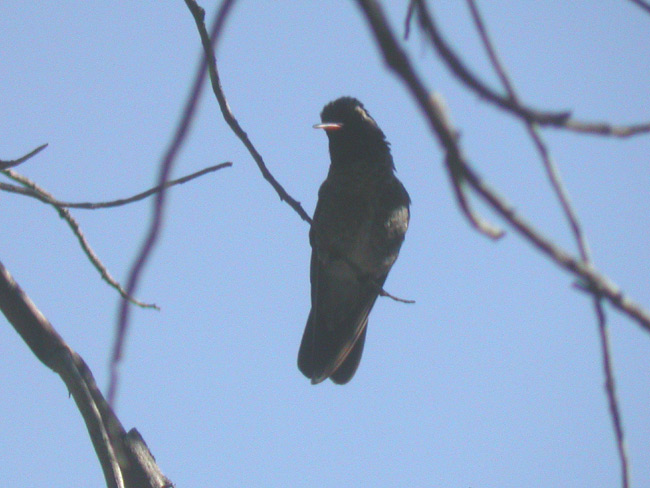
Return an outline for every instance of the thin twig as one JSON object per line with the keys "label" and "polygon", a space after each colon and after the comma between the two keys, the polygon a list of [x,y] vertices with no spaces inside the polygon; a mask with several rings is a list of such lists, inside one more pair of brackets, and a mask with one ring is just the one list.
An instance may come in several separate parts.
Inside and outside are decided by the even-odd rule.
{"label": "thin twig", "polygon": [[599,297],[594,295],[594,305],[598,321],[598,327],[600,338],[603,367],[603,371],[605,376],[605,389],[607,394],[611,416],[616,438],[617,449],[621,465],[621,484],[622,488],[629,488],[629,465],[621,414],[616,392],[615,382],[611,357],[611,348],[609,338],[609,331],[606,320],[604,308]]}
{"label": "thin twig", "polygon": [[[568,193],[565,188],[558,170],[552,159],[549,151],[539,132],[537,124],[529,120],[524,120],[526,127],[542,159],[547,175],[561,205],[576,240],[581,258],[585,265],[592,265],[589,247],[576,213],[570,201]],[[600,333],[603,365],[606,379],[606,392],[609,402],[612,421],[616,435],[617,448],[620,459],[622,474],[622,488],[628,488],[628,462],[625,448],[622,422],[619,405],[615,390],[614,374],[611,366],[607,324],[600,296],[595,292],[593,299]],[[520,104],[515,88],[498,56],[479,11],[475,0],[467,0],[472,17],[492,65],[510,98]]]}
{"label": "thin twig", "polygon": [[90,246],[78,223],[72,216],[69,211],[52,202],[58,201],[51,194],[26,177],[10,169],[2,171],[6,176],[19,183],[29,190],[32,194],[39,195],[38,199],[51,205],[66,222],[76,237],[80,244],[82,249],[90,261],[100,274],[103,280],[116,290],[126,300],[142,308],[151,308],[159,310],[159,307],[155,304],[142,302],[134,298],[131,294],[124,290],[118,281],[114,279]]}
{"label": "thin twig", "polygon": [[538,110],[527,107],[501,95],[492,89],[470,70],[445,40],[437,26],[424,0],[416,0],[418,9],[418,19],[423,30],[429,37],[436,50],[452,73],[480,97],[502,109],[511,112],[524,119],[537,123],[542,126],[547,126],[586,134],[619,137],[629,137],[650,132],[650,123],[644,123],[621,126],[615,125],[605,122],[586,122],[572,119],[570,111],[558,112],[551,112]]}
{"label": "thin twig", "polygon": [[[216,62],[215,51],[213,45],[216,41],[217,34],[214,29],[209,35],[203,19],[205,11],[193,0],[184,0],[194,18],[208,63],[208,67],[212,89],[217,100],[224,119],[252,156],[263,176],[272,186],[280,198],[293,208],[303,220],[311,223],[311,218],[302,207],[300,203],[292,197],[274,177],[268,169],[262,157],[238,122],[229,106],[221,84]],[[235,1],[223,1],[222,9]]]}
{"label": "thin twig", "polygon": [[49,145],[46,143],[33,150],[29,153],[25,155],[18,159],[10,161],[4,161],[0,160],[0,170],[8,169],[16,166],[26,161],[40,152]]}
{"label": "thin twig", "polygon": [[380,292],[379,291],[379,296],[386,297],[398,302],[406,304],[416,304],[415,300],[407,299],[400,298],[393,295],[386,291],[382,288]]}
{"label": "thin twig", "polygon": [[607,395],[609,408],[616,439],[617,449],[621,465],[621,487],[628,488],[630,484],[629,464],[624,432],[622,424],[622,418],[616,392],[616,387],[613,372],[611,349],[609,337],[609,329],[607,325],[605,313],[601,298],[590,284],[575,282],[574,287],[591,295],[594,297],[594,305],[597,317],[598,326],[601,349],[602,362],[605,379],[605,388]]}
{"label": "thin twig", "polygon": [[410,32],[410,26],[414,11],[415,7],[415,0],[409,0],[409,2],[405,18],[404,25],[404,40],[408,40]]}
{"label": "thin twig", "polygon": [[[177,155],[188,133],[202,89],[207,70],[206,58],[202,55],[181,117],[174,135],[161,161],[157,186],[164,186],[168,180]],[[130,271],[126,290],[130,295],[136,290],[141,273],[157,241],[163,219],[163,215],[166,191],[164,190],[156,194],[152,218],[148,232]],[[110,364],[110,375],[108,391],[108,400],[110,405],[114,405],[119,378],[119,365],[128,328],[129,306],[124,299],[120,304],[118,319]],[[232,5],[233,1],[224,1],[217,12],[215,21],[213,25],[214,39],[217,38],[229,10]],[[205,14],[201,8],[201,19]]]}
{"label": "thin twig", "polygon": [[209,173],[228,167],[232,166],[232,162],[226,162],[218,165],[211,166],[196,172],[174,180],[168,181],[164,186],[157,186],[128,198],[104,202],[86,202],[82,203],[66,202],[58,200],[52,200],[47,198],[42,194],[26,188],[0,183],[0,190],[21,194],[35,198],[46,203],[60,207],[69,208],[90,209],[90,210],[115,207],[132,203],[141,200],[170,187],[181,184]]}
{"label": "thin twig", "polygon": [[623,126],[614,125],[607,122],[586,122],[570,119],[558,125],[548,124],[557,128],[565,128],[571,131],[591,135],[596,135],[609,136],[623,138],[650,133],[650,123],[642,123]]}

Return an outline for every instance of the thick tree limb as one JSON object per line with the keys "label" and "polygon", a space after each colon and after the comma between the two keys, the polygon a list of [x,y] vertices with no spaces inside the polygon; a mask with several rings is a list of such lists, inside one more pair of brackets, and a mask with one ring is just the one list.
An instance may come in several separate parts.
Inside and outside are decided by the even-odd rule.
{"label": "thick tree limb", "polygon": [[108,488],[158,488],[171,487],[172,483],[160,471],[143,441],[135,429],[127,433],[97,387],[91,372],[81,357],[67,344],[50,323],[14,280],[8,270],[0,262],[0,309],[39,360],[61,377],[75,401],[82,415],[104,473]]}

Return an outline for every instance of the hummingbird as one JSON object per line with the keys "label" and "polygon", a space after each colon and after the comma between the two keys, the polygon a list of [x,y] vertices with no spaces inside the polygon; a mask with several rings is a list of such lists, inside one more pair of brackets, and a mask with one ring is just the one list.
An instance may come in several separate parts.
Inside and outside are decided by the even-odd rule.
{"label": "hummingbird", "polygon": [[409,224],[410,214],[410,196],[395,174],[395,169],[389,143],[382,131],[360,101],[351,97],[343,97],[326,104],[321,113],[321,123],[313,126],[325,131],[329,139],[330,166],[326,180],[321,185],[309,235],[312,250],[310,268],[311,296],[311,308],[305,328],[298,356],[298,368],[314,385],[330,378],[335,384],[346,384],[354,375],[360,362],[365,342],[369,314],[397,257]]}

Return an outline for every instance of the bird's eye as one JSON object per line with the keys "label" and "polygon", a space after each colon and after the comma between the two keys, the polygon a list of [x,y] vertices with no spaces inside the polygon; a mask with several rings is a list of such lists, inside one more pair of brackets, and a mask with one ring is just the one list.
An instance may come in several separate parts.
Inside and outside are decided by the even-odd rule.
{"label": "bird's eye", "polygon": [[367,122],[372,124],[373,126],[377,126],[376,122],[374,120],[362,107],[358,106],[354,108],[361,116],[363,120]]}

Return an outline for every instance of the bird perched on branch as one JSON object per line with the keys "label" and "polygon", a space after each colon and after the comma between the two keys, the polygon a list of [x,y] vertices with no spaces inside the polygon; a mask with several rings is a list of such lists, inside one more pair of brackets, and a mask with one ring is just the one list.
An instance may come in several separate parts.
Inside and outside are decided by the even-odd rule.
{"label": "bird perched on branch", "polygon": [[321,186],[309,236],[312,249],[310,277],[311,285],[311,309],[303,336],[298,357],[298,368],[314,385],[328,378],[338,384],[346,384],[356,372],[363,351],[369,314],[397,257],[409,223],[409,195],[394,173],[395,169],[389,145],[384,134],[359,100],[349,97],[342,97],[326,105],[321,114],[322,123],[313,127],[325,130],[328,137],[331,162],[327,178]]}

